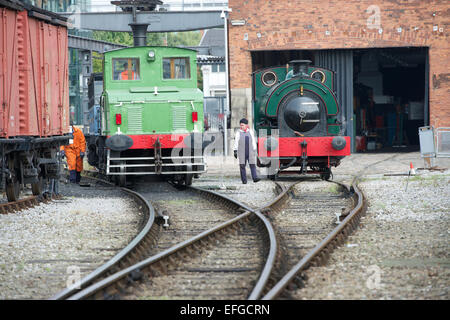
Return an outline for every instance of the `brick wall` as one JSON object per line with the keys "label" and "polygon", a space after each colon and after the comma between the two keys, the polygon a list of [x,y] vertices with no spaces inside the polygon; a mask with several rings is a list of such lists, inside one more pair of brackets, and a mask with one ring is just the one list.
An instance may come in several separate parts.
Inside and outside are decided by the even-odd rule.
{"label": "brick wall", "polygon": [[230,88],[232,95],[235,88],[251,88],[252,61],[250,51],[258,50],[334,49],[396,47],[429,47],[430,79],[429,97],[430,107],[430,124],[439,127],[445,126],[450,127],[450,40],[449,36],[450,20],[450,1],[445,0],[292,0],[229,0],[229,6],[232,10],[229,20],[246,20],[246,24],[242,26],[229,25]]}

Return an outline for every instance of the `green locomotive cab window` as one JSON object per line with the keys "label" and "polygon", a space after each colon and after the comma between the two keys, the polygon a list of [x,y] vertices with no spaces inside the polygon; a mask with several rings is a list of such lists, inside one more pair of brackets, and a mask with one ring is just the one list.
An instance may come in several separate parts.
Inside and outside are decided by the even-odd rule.
{"label": "green locomotive cab window", "polygon": [[113,70],[113,80],[140,80],[140,76],[139,59],[137,58],[112,58]]}
{"label": "green locomotive cab window", "polygon": [[178,58],[163,58],[163,79],[190,79],[190,65],[189,58]]}

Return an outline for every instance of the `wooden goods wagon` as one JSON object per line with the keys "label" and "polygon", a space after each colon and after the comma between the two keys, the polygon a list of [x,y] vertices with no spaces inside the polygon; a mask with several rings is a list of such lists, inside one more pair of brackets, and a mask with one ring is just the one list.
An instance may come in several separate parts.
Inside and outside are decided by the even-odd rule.
{"label": "wooden goods wagon", "polygon": [[58,165],[57,154],[60,145],[69,144],[69,96],[68,73],[68,43],[67,24],[65,19],[51,12],[12,0],[0,0],[0,142],[1,170],[0,175],[10,201],[17,200],[21,186],[31,182],[34,195],[43,192],[43,181],[56,178]]}

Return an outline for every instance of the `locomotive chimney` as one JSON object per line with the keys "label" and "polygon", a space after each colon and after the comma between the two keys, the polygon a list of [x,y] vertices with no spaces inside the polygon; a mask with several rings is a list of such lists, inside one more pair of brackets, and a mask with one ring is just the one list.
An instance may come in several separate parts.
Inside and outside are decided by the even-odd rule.
{"label": "locomotive chimney", "polygon": [[142,46],[146,46],[147,44],[147,29],[149,24],[130,23],[129,26],[130,26],[132,30],[133,36],[134,47]]}
{"label": "locomotive chimney", "polygon": [[133,22],[128,25],[132,28],[134,47],[142,46],[147,46],[147,30],[149,23],[137,23],[137,11],[155,11],[157,5],[163,4],[163,2],[159,0],[119,0],[117,1],[111,1],[111,4],[121,7],[122,11],[126,12],[130,12],[132,14]]}
{"label": "locomotive chimney", "polygon": [[288,63],[293,66],[293,77],[297,76],[308,77],[309,75],[308,70],[309,64],[312,62],[309,60],[293,60]]}

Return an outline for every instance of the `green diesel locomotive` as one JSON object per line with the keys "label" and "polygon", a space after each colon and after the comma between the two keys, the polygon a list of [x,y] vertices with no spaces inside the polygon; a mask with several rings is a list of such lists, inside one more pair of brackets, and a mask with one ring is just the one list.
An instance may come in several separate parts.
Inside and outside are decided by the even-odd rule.
{"label": "green diesel locomotive", "polygon": [[197,87],[196,51],[184,48],[168,47],[146,47],[128,48],[110,51],[104,54],[103,92],[101,96],[98,114],[99,128],[88,136],[89,163],[98,168],[100,172],[115,179],[118,184],[125,185],[128,177],[147,175],[158,175],[176,183],[190,185],[194,176],[206,171],[202,148],[203,140],[203,94]]}

